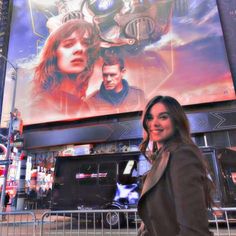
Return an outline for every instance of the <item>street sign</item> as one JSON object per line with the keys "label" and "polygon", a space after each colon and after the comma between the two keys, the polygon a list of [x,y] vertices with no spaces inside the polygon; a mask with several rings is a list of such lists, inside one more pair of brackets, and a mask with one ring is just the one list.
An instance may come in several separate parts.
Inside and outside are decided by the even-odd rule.
{"label": "street sign", "polygon": [[24,139],[23,138],[15,137],[17,138],[14,137],[13,147],[20,148],[24,146]]}
{"label": "street sign", "polygon": [[0,160],[0,165],[8,165],[12,164],[12,160]]}
{"label": "street sign", "polygon": [[20,141],[14,141],[13,145],[11,146],[18,148],[20,148],[24,146],[24,143]]}

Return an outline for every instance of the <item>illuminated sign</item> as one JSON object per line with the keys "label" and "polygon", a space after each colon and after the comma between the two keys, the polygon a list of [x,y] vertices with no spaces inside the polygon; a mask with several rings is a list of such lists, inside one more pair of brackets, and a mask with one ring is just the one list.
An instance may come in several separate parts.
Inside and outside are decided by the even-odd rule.
{"label": "illuminated sign", "polygon": [[[29,124],[80,118],[143,110],[147,100],[156,95],[170,95],[177,98],[182,105],[229,100],[235,99],[234,86],[227,59],[217,6],[215,0],[201,1],[190,0],[186,1],[159,0],[135,1],[128,0],[110,1],[84,1],[80,0],[58,1],[51,1],[15,0],[13,11],[8,59],[18,67],[16,105],[21,113],[24,124]],[[6,117],[10,110],[11,90],[13,82],[10,77],[12,68],[8,65],[4,97],[4,107],[2,121],[2,125],[6,125]]]}
{"label": "illuminated sign", "polygon": [[76,175],[76,179],[80,179],[93,178],[105,178],[107,177],[107,173],[97,173],[99,174],[95,173],[87,174],[89,173],[77,173]]}
{"label": "illuminated sign", "polygon": [[59,156],[73,156],[82,155],[86,155],[90,154],[91,145],[89,144],[85,144],[87,145],[75,145],[75,146],[73,145],[67,146],[67,148],[61,152],[60,151]]}
{"label": "illuminated sign", "polygon": [[0,160],[0,165],[8,165],[12,164],[12,160]]}

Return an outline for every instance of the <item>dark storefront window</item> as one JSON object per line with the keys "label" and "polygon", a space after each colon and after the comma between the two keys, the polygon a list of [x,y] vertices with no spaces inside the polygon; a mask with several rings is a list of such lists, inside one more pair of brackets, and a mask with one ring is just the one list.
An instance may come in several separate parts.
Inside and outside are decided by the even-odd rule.
{"label": "dark storefront window", "polygon": [[121,184],[125,185],[132,184],[137,182],[137,162],[133,160],[129,160],[129,161],[120,162],[119,165],[118,182]]}
{"label": "dark storefront window", "polygon": [[196,134],[192,136],[192,139],[194,143],[198,146],[206,146],[204,139],[204,134]]}
{"label": "dark storefront window", "polygon": [[96,184],[97,176],[98,172],[97,171],[97,164],[89,164],[85,163],[87,164],[82,164],[79,169],[79,174],[76,175],[76,178],[79,179],[79,183],[82,185],[92,185]]}
{"label": "dark storefront window", "polygon": [[229,135],[228,135],[227,131],[218,131],[220,132],[206,133],[206,137],[208,146],[225,147],[229,147],[230,145],[229,139]]}
{"label": "dark storefront window", "polygon": [[106,185],[115,185],[116,183],[116,172],[117,170],[116,165],[117,167],[116,163],[101,163],[99,167],[99,184]]}
{"label": "dark storefront window", "polygon": [[231,198],[235,200],[236,198],[236,167],[234,166],[228,166],[226,165],[224,166],[225,178],[226,176],[225,180],[228,186],[230,197],[231,195]]}
{"label": "dark storefront window", "polygon": [[236,130],[231,130],[229,131],[228,131],[230,142],[230,143],[232,147],[236,147]]}

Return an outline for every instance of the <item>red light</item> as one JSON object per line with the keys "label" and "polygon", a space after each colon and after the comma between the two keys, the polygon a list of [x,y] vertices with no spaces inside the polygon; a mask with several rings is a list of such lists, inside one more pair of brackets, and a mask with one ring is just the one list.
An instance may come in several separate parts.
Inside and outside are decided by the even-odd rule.
{"label": "red light", "polygon": [[27,157],[23,151],[20,155],[20,160],[23,160]]}
{"label": "red light", "polygon": [[0,167],[0,177],[3,176],[4,176],[5,170],[5,168],[4,167]]}

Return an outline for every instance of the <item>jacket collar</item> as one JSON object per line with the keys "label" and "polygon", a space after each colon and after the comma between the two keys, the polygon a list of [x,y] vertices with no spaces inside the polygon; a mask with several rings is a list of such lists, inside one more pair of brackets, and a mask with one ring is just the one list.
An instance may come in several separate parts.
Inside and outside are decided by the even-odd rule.
{"label": "jacket collar", "polygon": [[140,201],[146,193],[156,185],[162,176],[165,170],[169,160],[170,156],[170,152],[167,150],[163,150],[163,152],[161,152],[158,158],[154,161],[153,165],[146,178],[143,186],[142,191],[140,198]]}

